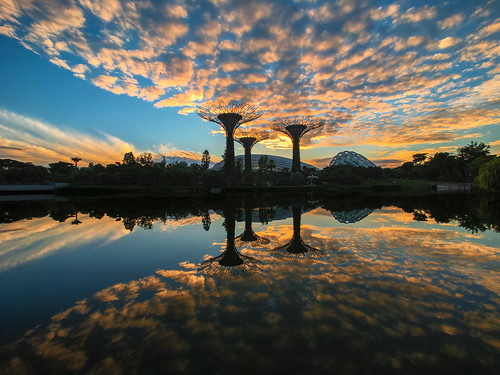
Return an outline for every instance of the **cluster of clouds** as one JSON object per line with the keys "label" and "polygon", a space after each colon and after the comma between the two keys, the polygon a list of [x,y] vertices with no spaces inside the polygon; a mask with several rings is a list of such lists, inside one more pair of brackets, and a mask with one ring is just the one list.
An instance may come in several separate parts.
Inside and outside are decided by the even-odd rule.
{"label": "cluster of clouds", "polygon": [[[175,107],[182,114],[192,113],[200,102],[226,96],[251,100],[266,113],[256,124],[256,128],[265,128],[269,120],[277,116],[301,114],[326,116],[330,125],[307,135],[304,146],[376,145],[395,148],[421,144],[455,142],[476,129],[498,125],[500,81],[499,56],[500,11],[493,0],[444,2],[396,2],[383,5],[371,0],[305,1],[213,1],[180,0],[169,2],[113,0],[5,0],[0,5],[0,33],[19,40],[25,47],[44,55],[53,63],[105,90],[151,101],[155,107]],[[266,146],[277,149],[291,146],[283,137],[265,142]]]}
{"label": "cluster of clouds", "polygon": [[51,124],[40,120],[25,116],[0,108],[0,153],[9,158],[20,160],[26,160],[38,164],[44,164],[61,160],[69,162],[71,158],[77,156],[88,162],[92,161],[107,164],[122,160],[124,152],[135,151],[134,146],[114,136],[101,132],[95,135]]}

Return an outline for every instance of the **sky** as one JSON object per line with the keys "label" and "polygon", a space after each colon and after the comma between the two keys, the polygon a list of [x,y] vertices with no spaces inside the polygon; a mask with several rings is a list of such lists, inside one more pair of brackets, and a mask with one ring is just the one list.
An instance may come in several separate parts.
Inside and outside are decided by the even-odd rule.
{"label": "sky", "polygon": [[[218,125],[204,121],[196,114],[196,106],[216,98],[245,100],[258,107],[262,114],[259,119],[244,125],[241,129],[266,130],[273,119],[296,115],[319,116],[326,120],[326,125],[307,134],[301,142],[301,160],[322,168],[340,151],[349,150],[359,152],[380,166],[394,167],[411,160],[414,153],[454,152],[471,141],[488,143],[493,154],[500,153],[500,0],[395,1],[343,0],[248,1],[214,0],[200,1],[114,0],[0,0],[0,158],[8,158],[43,165],[77,156],[82,159],[79,165],[120,162],[125,152],[150,152],[176,160],[200,161],[203,150],[208,149],[214,161],[219,161],[225,147],[225,137]],[[291,157],[291,142],[284,134],[272,133],[271,138],[256,145],[253,152]],[[236,144],[236,155],[244,151]]]}

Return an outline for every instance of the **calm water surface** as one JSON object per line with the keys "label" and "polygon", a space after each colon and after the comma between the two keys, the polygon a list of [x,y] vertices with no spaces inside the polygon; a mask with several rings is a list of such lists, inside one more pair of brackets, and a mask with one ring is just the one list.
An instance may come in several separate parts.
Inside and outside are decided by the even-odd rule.
{"label": "calm water surface", "polygon": [[445,196],[414,199],[349,200],[336,198],[235,196],[208,202],[123,199],[64,201],[0,202],[0,373],[91,373],[95,374],[238,373],[310,374],[325,373],[497,373],[500,368],[500,264],[499,203],[495,198]]}

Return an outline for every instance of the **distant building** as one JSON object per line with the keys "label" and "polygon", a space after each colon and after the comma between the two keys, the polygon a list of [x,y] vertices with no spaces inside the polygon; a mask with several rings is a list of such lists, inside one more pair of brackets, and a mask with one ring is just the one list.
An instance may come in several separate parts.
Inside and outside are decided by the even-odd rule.
{"label": "distant building", "polygon": [[357,167],[376,167],[376,165],[361,154],[351,151],[342,151],[333,157],[328,166],[341,165],[349,165]]}
{"label": "distant building", "polygon": [[[276,167],[276,171],[280,171],[286,168],[290,170],[292,169],[292,159],[284,157],[273,155],[251,154],[251,163],[253,171],[258,169],[258,163],[261,156],[267,156],[269,160],[274,160]],[[301,162],[301,168],[305,167],[314,169],[318,170],[318,168],[306,163]],[[221,169],[224,162],[220,162],[215,164],[212,168],[215,169]],[[236,161],[241,160],[243,167],[244,161],[244,155],[238,155],[235,157]]]}

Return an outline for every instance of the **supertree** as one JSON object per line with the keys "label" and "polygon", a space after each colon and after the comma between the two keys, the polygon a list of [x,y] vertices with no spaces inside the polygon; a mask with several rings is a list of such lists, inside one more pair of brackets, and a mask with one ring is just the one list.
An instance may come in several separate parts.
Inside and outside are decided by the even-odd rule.
{"label": "supertree", "polygon": [[235,140],[239,143],[244,147],[245,155],[245,179],[248,184],[251,178],[252,165],[251,164],[251,151],[253,147],[259,142],[268,138],[270,134],[263,132],[248,130],[237,131],[236,135]]}
{"label": "supertree", "polygon": [[291,240],[286,244],[272,250],[272,252],[276,257],[281,259],[305,263],[312,262],[316,259],[324,256],[324,252],[304,243],[301,236],[301,206],[292,206],[293,222],[293,235]]}
{"label": "supertree", "polygon": [[226,136],[226,148],[224,166],[226,176],[229,183],[234,179],[235,171],[234,138],[234,132],[240,125],[254,120],[260,117],[262,113],[254,106],[243,101],[235,100],[223,100],[219,99],[199,105],[197,109],[197,114],[205,120],[216,123],[224,129]]}
{"label": "supertree", "polygon": [[293,147],[292,172],[300,171],[300,141],[303,136],[310,131],[324,125],[324,120],[320,118],[307,116],[292,116],[278,119],[273,121],[272,128],[289,136],[292,141]]}
{"label": "supertree", "polygon": [[224,212],[226,233],[227,233],[226,247],[224,251],[221,255],[207,259],[198,266],[198,271],[211,276],[215,276],[221,279],[235,279],[244,277],[260,271],[261,261],[251,257],[243,255],[237,251],[235,243],[235,221],[236,211],[234,207],[225,207]]}

